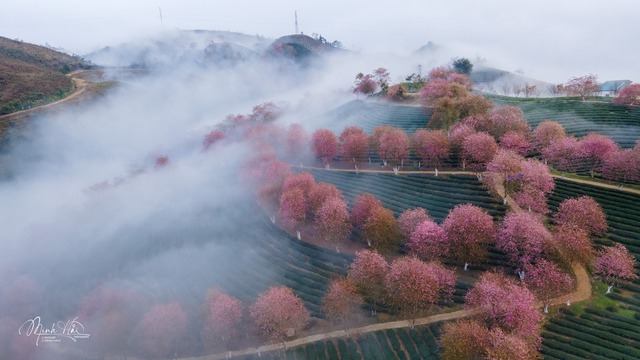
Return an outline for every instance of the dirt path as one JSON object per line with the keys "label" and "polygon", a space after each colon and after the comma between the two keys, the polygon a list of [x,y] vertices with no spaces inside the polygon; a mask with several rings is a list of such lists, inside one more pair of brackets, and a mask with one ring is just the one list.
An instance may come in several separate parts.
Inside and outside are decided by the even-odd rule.
{"label": "dirt path", "polygon": [[[407,328],[411,326],[411,320],[396,321],[380,323],[344,330],[340,330],[307,336],[283,343],[273,344],[205,356],[186,358],[182,358],[182,360],[214,360],[225,359],[282,350],[312,343],[319,341],[358,335],[376,331],[403,328]],[[572,293],[561,296],[550,301],[550,305],[566,305],[569,300],[571,304],[582,301],[589,299],[591,295],[591,284],[588,275],[584,266],[575,262],[572,267],[576,275],[576,290]],[[460,310],[447,313],[443,313],[421,318],[415,320],[415,326],[419,326],[442,321],[454,320],[471,316],[477,312],[470,310]],[[538,306],[543,307],[542,302],[538,302]]]}
{"label": "dirt path", "polygon": [[42,105],[33,108],[12,113],[0,116],[0,122],[10,121],[44,110],[55,107],[67,102],[75,100],[84,95],[87,91],[87,89],[91,83],[81,77],[82,75],[96,70],[77,70],[66,75],[74,82],[74,92],[67,96],[57,101]]}
{"label": "dirt path", "polygon": [[600,182],[587,180],[583,179],[579,179],[567,177],[563,177],[562,175],[555,175],[554,173],[553,177],[569,181],[585,184],[606,188],[624,192],[632,193],[640,195],[640,190],[635,189],[631,188],[619,188],[615,185],[602,183]]}

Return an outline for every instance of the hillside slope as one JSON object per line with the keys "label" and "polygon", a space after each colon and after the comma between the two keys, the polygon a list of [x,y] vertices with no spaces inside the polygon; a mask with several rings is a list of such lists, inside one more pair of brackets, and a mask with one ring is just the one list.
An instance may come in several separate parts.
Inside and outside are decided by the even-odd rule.
{"label": "hillside slope", "polygon": [[73,90],[73,82],[65,74],[78,69],[85,69],[90,68],[90,64],[80,58],[72,56],[44,47],[0,37],[0,115],[6,114],[25,109],[55,100],[63,97]]}

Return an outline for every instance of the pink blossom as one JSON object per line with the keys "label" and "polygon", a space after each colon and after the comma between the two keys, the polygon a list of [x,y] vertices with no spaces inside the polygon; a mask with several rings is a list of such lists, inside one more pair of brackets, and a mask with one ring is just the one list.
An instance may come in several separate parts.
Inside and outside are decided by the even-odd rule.
{"label": "pink blossom", "polygon": [[449,147],[450,149],[449,140],[445,132],[440,130],[434,130],[418,129],[413,136],[413,142],[416,154],[425,164],[433,164],[436,168],[440,165],[441,161],[449,156]]}
{"label": "pink blossom", "polygon": [[619,149],[617,145],[610,137],[595,133],[590,133],[579,141],[580,152],[588,163],[590,167],[592,177],[594,176],[594,172],[600,170],[604,162],[605,158],[609,153],[615,152]]}
{"label": "pink blossom", "polygon": [[332,131],[325,129],[320,129],[315,131],[312,135],[312,145],[315,156],[323,161],[324,164],[329,164],[334,157],[338,154],[339,146],[338,139]]}
{"label": "pink blossom", "polygon": [[607,293],[609,293],[612,287],[618,283],[634,279],[638,277],[635,268],[635,257],[629,253],[626,247],[620,243],[616,243],[614,246],[606,247],[598,252],[594,265],[594,273],[602,278],[609,286]]}
{"label": "pink blossom", "polygon": [[523,268],[527,275],[525,279],[525,283],[537,296],[541,300],[545,303],[545,311],[549,300],[572,291],[574,282],[572,277],[567,273],[561,270],[556,264],[544,259],[540,259],[536,264],[528,264]]}
{"label": "pink blossom", "polygon": [[355,227],[363,229],[365,224],[367,220],[370,216],[374,208],[383,206],[380,200],[376,198],[371,194],[367,193],[363,193],[355,198],[353,206],[351,210],[351,221]]}
{"label": "pink blossom", "polygon": [[607,225],[604,212],[598,203],[592,198],[588,196],[582,196],[577,198],[566,199],[560,203],[558,210],[554,217],[556,224],[561,225],[571,223],[592,234],[597,234],[602,233],[607,230]]}
{"label": "pink blossom", "polygon": [[462,146],[462,156],[469,162],[471,167],[477,171],[483,171],[488,163],[491,161],[498,150],[498,146],[493,137],[486,133],[482,132],[469,135],[465,139]]}
{"label": "pink blossom", "polygon": [[407,244],[409,254],[414,255],[424,260],[436,260],[445,254],[447,250],[447,236],[444,230],[437,224],[429,219],[424,221],[418,226],[414,230]]}
{"label": "pink blossom", "polygon": [[594,255],[593,245],[587,231],[572,223],[567,223],[555,228],[554,239],[555,247],[559,249],[563,257],[569,262],[578,262],[585,264],[590,263]]}
{"label": "pink blossom", "polygon": [[241,302],[237,299],[215,289],[209,289],[206,296],[205,311],[205,320],[202,335],[203,340],[208,347],[212,347],[218,343],[227,344],[233,341],[239,334],[239,327],[242,321],[243,313]]}
{"label": "pink blossom", "polygon": [[414,209],[407,209],[399,216],[398,220],[398,224],[399,230],[404,239],[408,240],[410,238],[416,227],[426,220],[431,220],[426,210],[419,207]]}
{"label": "pink blossom", "polygon": [[519,335],[530,341],[538,342],[540,334],[542,315],[535,303],[535,296],[526,288],[516,284],[502,275],[494,273],[485,273],[470,291],[466,294],[466,307],[480,312],[479,316],[490,328],[499,327],[506,332]]}
{"label": "pink blossom", "polygon": [[175,302],[171,303],[156,305],[151,308],[143,317],[140,323],[140,327],[141,331],[140,336],[141,345],[148,354],[154,357],[165,357],[172,356],[182,350],[187,327],[187,316],[179,303]]}
{"label": "pink blossom", "polygon": [[455,207],[449,213],[442,224],[448,240],[448,255],[454,259],[465,263],[465,270],[468,263],[474,260],[479,262],[484,260],[488,255],[488,246],[494,242],[496,232],[492,217],[484,210],[472,204],[462,204]]}
{"label": "pink blossom", "polygon": [[585,155],[582,150],[577,140],[573,137],[565,137],[551,142],[550,145],[542,150],[542,154],[545,159],[557,169],[561,171],[574,171],[578,164]]}
{"label": "pink blossom", "polygon": [[341,191],[331,184],[327,183],[319,183],[314,185],[311,189],[309,193],[308,200],[308,212],[314,215],[326,200],[334,197],[341,198],[343,197]]}
{"label": "pink blossom", "polygon": [[536,261],[541,254],[545,244],[549,243],[551,239],[551,235],[544,225],[538,218],[527,212],[513,212],[506,215],[497,237],[497,247],[506,253],[512,263],[520,269],[523,269],[526,265]]}
{"label": "pink blossom", "polygon": [[283,192],[280,198],[280,203],[278,215],[281,222],[284,228],[290,231],[296,230],[298,225],[305,220],[307,209],[307,202],[301,189],[299,188],[293,188],[284,192]]}
{"label": "pink blossom", "polygon": [[522,156],[526,156],[533,148],[533,146],[523,133],[519,132],[511,131],[500,137],[500,148],[507,150],[511,150],[517,153]]}
{"label": "pink blossom", "polygon": [[610,152],[604,158],[602,169],[602,175],[605,179],[616,182],[621,183],[637,182],[640,181],[640,151],[629,149]]}
{"label": "pink blossom", "polygon": [[636,83],[635,84],[631,84],[622,89],[616,98],[613,99],[613,104],[618,105],[628,105],[626,106],[640,105],[640,84]]}
{"label": "pink blossom", "polygon": [[555,121],[545,120],[538,125],[535,130],[534,135],[535,140],[537,148],[541,150],[545,148],[555,141],[564,138],[566,135],[565,130],[561,124]]}
{"label": "pink blossom", "polygon": [[377,252],[369,250],[363,250],[357,252],[354,260],[348,270],[347,278],[355,284],[361,294],[368,300],[375,304],[381,299],[384,289],[384,280],[388,271],[388,265],[385,259]]}
{"label": "pink blossom", "polygon": [[210,147],[221,140],[225,137],[224,133],[218,130],[214,130],[212,131],[206,135],[203,141],[203,151],[207,151]]}
{"label": "pink blossom", "polygon": [[339,321],[343,322],[354,315],[362,304],[364,299],[357,293],[357,287],[349,280],[342,278],[340,279],[332,280],[329,284],[327,292],[322,301],[323,305],[323,310],[332,321]]}
{"label": "pink blossom", "polygon": [[393,129],[380,137],[378,153],[382,159],[398,164],[402,163],[402,161],[408,158],[410,145],[410,141],[405,132],[399,129]]}
{"label": "pink blossom", "polygon": [[325,200],[315,215],[315,228],[318,232],[321,238],[327,243],[331,243],[338,247],[338,244],[347,240],[351,232],[351,225],[346,203],[342,198],[335,197]]}
{"label": "pink blossom", "polygon": [[344,129],[339,138],[341,146],[341,153],[344,158],[356,160],[365,158],[368,155],[369,149],[368,137],[361,128],[352,126]]}
{"label": "pink blossom", "polygon": [[296,333],[303,329],[309,320],[310,312],[305,308],[303,300],[296,296],[290,288],[283,286],[272,287],[260,294],[257,300],[250,308],[250,315],[265,337],[273,341],[284,341],[292,331]]}

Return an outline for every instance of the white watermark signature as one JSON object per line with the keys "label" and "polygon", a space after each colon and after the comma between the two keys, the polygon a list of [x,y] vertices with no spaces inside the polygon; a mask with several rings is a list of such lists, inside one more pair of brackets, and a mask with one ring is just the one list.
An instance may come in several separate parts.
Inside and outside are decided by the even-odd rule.
{"label": "white watermark signature", "polygon": [[37,346],[41,343],[51,343],[60,342],[65,338],[75,342],[79,339],[85,339],[89,338],[90,334],[86,333],[83,325],[78,321],[76,317],[71,320],[52,323],[50,327],[45,327],[42,322],[40,316],[36,316],[35,318],[25,321],[18,330],[18,335],[30,336],[34,336],[35,340],[35,345]]}

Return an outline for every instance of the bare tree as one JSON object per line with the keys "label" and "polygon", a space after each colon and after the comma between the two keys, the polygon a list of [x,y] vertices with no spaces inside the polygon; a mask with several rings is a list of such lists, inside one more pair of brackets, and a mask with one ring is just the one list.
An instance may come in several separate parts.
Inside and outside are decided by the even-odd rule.
{"label": "bare tree", "polygon": [[523,89],[519,84],[513,84],[512,87],[513,92],[517,98],[522,93]]}
{"label": "bare tree", "polygon": [[511,87],[509,83],[505,82],[504,82],[501,84],[501,88],[502,92],[505,96],[509,96],[511,93]]}

